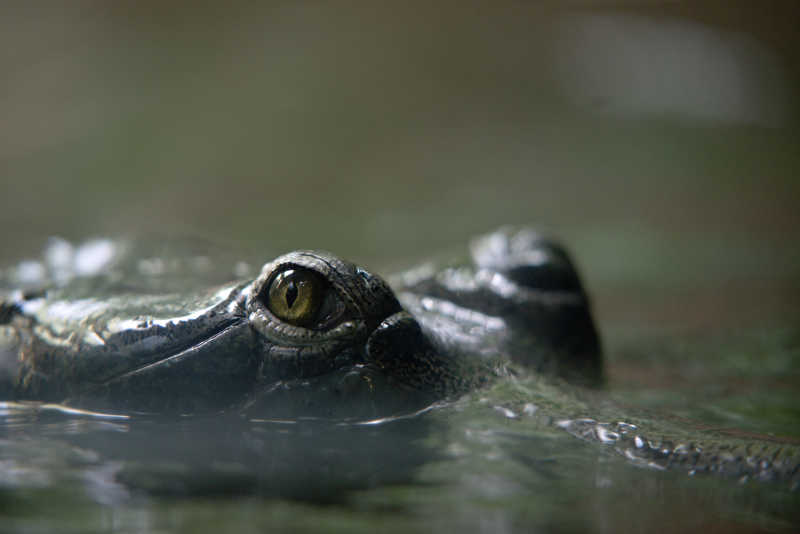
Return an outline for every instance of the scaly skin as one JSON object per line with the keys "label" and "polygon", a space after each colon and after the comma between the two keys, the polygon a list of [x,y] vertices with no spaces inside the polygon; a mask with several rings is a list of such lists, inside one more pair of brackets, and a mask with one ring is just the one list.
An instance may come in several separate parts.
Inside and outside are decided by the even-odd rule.
{"label": "scaly skin", "polygon": [[[191,294],[166,294],[138,278],[135,292],[111,280],[111,270],[86,277],[74,276],[42,293],[8,293],[0,307],[0,399],[59,402],[74,406],[131,412],[190,413],[246,409],[266,417],[374,417],[422,407],[437,399],[450,398],[516,374],[523,370],[556,378],[554,384],[598,385],[603,381],[599,339],[592,320],[588,298],[565,251],[531,230],[506,228],[475,240],[466,258],[445,264],[430,263],[391,278],[390,283],[327,252],[295,251],[266,264],[258,277]],[[574,407],[560,419],[558,409],[553,410],[555,425],[580,438],[605,443],[637,464],[766,480],[787,480],[796,487],[800,462],[796,447],[735,438],[693,440],[675,433],[667,440],[656,430],[642,431],[628,422],[609,424],[574,417]],[[288,269],[308,271],[323,280],[322,311],[302,325],[282,320],[270,307],[268,294],[277,274]],[[289,305],[300,294],[293,287]]]}

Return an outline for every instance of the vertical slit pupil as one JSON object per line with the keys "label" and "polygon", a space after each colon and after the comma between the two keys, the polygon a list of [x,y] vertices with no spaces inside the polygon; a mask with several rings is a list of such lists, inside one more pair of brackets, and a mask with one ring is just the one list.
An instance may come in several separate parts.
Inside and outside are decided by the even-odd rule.
{"label": "vertical slit pupil", "polygon": [[286,290],[285,296],[288,309],[292,307],[297,298],[298,294],[298,289],[294,281],[290,281]]}

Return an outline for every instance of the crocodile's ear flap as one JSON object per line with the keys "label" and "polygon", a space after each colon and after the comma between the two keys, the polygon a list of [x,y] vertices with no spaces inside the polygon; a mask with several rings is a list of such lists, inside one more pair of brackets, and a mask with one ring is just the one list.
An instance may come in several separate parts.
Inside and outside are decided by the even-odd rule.
{"label": "crocodile's ear flap", "polygon": [[423,331],[416,319],[406,311],[400,311],[386,318],[375,330],[368,339],[366,346],[367,362],[376,366],[385,374],[413,388],[441,395],[448,395],[465,389],[468,385],[450,360],[445,358]]}

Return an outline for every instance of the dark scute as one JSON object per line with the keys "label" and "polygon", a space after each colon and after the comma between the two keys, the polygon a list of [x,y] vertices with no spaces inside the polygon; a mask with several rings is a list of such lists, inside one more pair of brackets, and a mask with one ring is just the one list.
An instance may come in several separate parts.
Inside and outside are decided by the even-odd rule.
{"label": "dark scute", "polygon": [[528,289],[546,291],[558,291],[582,293],[582,286],[575,268],[567,252],[556,242],[533,231],[524,229],[516,230],[510,228],[474,242],[473,257],[477,267],[499,272],[518,285]]}
{"label": "dark scute", "polygon": [[549,262],[541,265],[521,265],[509,268],[505,273],[507,277],[518,285],[531,289],[550,291],[560,291],[581,292],[582,290],[577,274],[570,264],[565,264],[561,262]]}

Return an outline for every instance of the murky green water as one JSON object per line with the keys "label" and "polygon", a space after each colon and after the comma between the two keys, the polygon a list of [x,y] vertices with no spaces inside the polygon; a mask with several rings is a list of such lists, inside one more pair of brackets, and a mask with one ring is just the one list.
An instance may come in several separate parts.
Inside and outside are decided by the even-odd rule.
{"label": "murky green water", "polygon": [[[742,531],[792,531],[799,521],[797,473],[764,482],[737,472],[707,473],[637,453],[639,436],[647,443],[696,443],[707,449],[715,443],[768,445],[800,459],[796,384],[800,368],[800,331],[783,315],[746,328],[732,326],[740,317],[717,318],[716,326],[689,331],[686,326],[670,326],[646,317],[603,322],[607,359],[607,385],[600,389],[585,389],[544,377],[523,374],[498,380],[491,386],[413,414],[380,420],[268,420],[248,412],[209,416],[167,417],[92,414],[33,404],[0,403],[0,510],[3,532],[136,532],[169,531],[213,532],[226,527],[247,532],[276,529],[385,530],[546,531],[733,530]],[[188,275],[199,243],[169,246],[174,259],[190,258],[175,265],[175,283],[189,286],[219,277],[233,262],[224,250],[202,269],[205,275]],[[142,256],[161,245],[142,244]],[[664,313],[663,301],[649,312]],[[172,275],[164,274],[162,281],[169,287]],[[137,284],[132,273],[126,283]]]}
{"label": "murky green water", "polygon": [[[533,377],[498,385],[415,417],[376,424],[344,424],[327,421],[274,422],[236,417],[194,418],[177,421],[159,419],[107,420],[44,412],[33,414],[12,406],[3,413],[3,529],[24,532],[192,531],[213,532],[221,528],[254,532],[266,529],[368,531],[379,526],[392,531],[456,529],[470,531],[634,531],[652,529],[680,532],[721,528],[727,531],[793,530],[798,520],[797,495],[785,483],[746,482],[707,474],[689,475],[685,469],[665,471],[625,460],[613,444],[582,441],[557,426],[558,418],[592,415],[602,421],[619,422],[620,408],[594,393],[574,392]],[[638,427],[634,432],[662,429],[674,436],[682,433],[709,440],[708,425],[658,412],[624,407]]]}
{"label": "murky green water", "polygon": [[539,224],[555,232],[574,253],[586,280],[606,349],[608,386],[596,395],[523,376],[413,418],[369,426],[311,422],[291,425],[247,420],[103,420],[5,407],[0,431],[0,532],[193,532],[289,530],[394,531],[793,531],[798,527],[798,497],[784,486],[637,467],[609,446],[580,440],[551,423],[559,418],[585,416],[695,435],[764,436],[796,446],[800,437],[800,247],[800,168],[795,7],[763,9],[750,3],[715,4],[629,4],[452,4],[383,7],[276,3],[208,9],[156,5],[0,8],[3,84],[0,97],[0,266],[37,254],[47,236],[131,235],[155,245],[174,235],[211,240],[222,257],[260,263],[287,249],[323,247],[385,274],[461,247],[469,236],[506,223]]}

